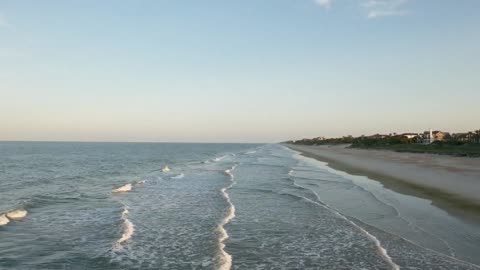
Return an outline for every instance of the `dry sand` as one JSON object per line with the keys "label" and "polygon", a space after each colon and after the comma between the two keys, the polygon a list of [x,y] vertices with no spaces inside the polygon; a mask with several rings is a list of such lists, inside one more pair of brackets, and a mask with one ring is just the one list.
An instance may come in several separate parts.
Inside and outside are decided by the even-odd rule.
{"label": "dry sand", "polygon": [[327,162],[330,167],[350,173],[360,175],[364,175],[384,183],[386,187],[399,191],[412,190],[435,202],[439,200],[441,204],[445,204],[471,210],[480,210],[480,158],[457,157],[441,155],[409,153],[402,153],[384,150],[371,150],[346,148],[346,145],[336,146],[316,146],[286,145],[292,149],[300,152],[304,155]]}

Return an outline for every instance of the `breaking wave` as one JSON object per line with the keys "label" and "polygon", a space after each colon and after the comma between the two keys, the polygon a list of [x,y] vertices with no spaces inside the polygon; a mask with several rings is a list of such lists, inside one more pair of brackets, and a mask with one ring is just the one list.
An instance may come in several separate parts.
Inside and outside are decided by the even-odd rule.
{"label": "breaking wave", "polygon": [[233,166],[232,168],[225,171],[225,174],[229,176],[231,181],[230,185],[221,189],[222,195],[229,205],[226,216],[222,220],[218,226],[218,231],[220,235],[218,240],[219,244],[219,261],[218,270],[227,270],[231,269],[232,263],[232,256],[225,251],[225,241],[230,237],[224,227],[227,224],[235,217],[235,207],[231,200],[227,191],[228,189],[232,188],[235,183],[234,176],[232,172],[236,166]]}
{"label": "breaking wave", "polygon": [[122,213],[123,225],[123,233],[120,239],[118,239],[116,243],[116,247],[119,248],[121,245],[123,243],[131,238],[135,230],[134,227],[133,223],[128,219],[128,216],[129,212],[127,207],[125,205],[124,210]]}
{"label": "breaking wave", "polygon": [[112,192],[115,193],[128,192],[132,190],[132,184],[127,184],[125,185],[113,190]]}
{"label": "breaking wave", "polygon": [[4,214],[0,215],[0,226],[2,226],[6,225],[11,221],[5,216],[7,215]]}
{"label": "breaking wave", "polygon": [[16,209],[0,215],[0,226],[4,226],[10,223],[10,221],[19,221],[23,219],[27,216],[28,212],[26,210],[22,209]]}
{"label": "breaking wave", "polygon": [[226,158],[227,156],[228,155],[224,155],[219,157],[214,158],[214,161],[217,162],[222,160]]}
{"label": "breaking wave", "polygon": [[6,217],[11,220],[17,220],[15,221],[21,220],[26,217],[26,216],[28,213],[27,211],[22,209],[18,209],[18,210],[11,211],[6,214]]}
{"label": "breaking wave", "polygon": [[179,174],[175,176],[171,177],[171,179],[180,179],[184,178],[185,175],[182,173],[180,174]]}

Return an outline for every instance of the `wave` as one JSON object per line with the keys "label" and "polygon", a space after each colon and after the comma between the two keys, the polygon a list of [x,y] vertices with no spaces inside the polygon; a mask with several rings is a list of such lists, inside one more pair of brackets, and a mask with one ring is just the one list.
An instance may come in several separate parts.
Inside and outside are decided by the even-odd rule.
{"label": "wave", "polygon": [[15,220],[16,221],[21,220],[26,217],[26,216],[28,213],[27,211],[22,209],[18,209],[18,210],[11,211],[7,213],[6,212],[6,217],[11,220]]}
{"label": "wave", "polygon": [[[358,185],[351,181],[350,184],[362,190],[370,195],[374,199],[380,203],[388,207],[392,208],[398,218],[406,222],[407,226],[410,226],[416,229],[437,239],[444,244],[449,251],[450,254],[446,254],[430,248],[424,246],[411,240],[405,238],[396,234],[389,232],[387,232],[398,237],[407,242],[417,247],[421,248],[438,255],[448,258],[448,259],[474,267],[478,267],[478,266],[469,262],[460,259],[456,257],[455,250],[446,240],[432,233],[413,223],[409,220],[403,217],[399,210],[392,205],[380,199],[368,190],[363,187]],[[317,179],[313,179],[295,176],[294,176],[296,180],[297,179],[315,180],[318,181],[336,183],[340,184],[343,182],[336,181],[332,181]],[[314,194],[319,202],[315,204],[323,204],[318,193],[310,189],[302,187],[308,190]],[[291,169],[288,174],[289,176],[293,176],[293,173],[296,171],[313,171],[311,170],[305,170]],[[324,207],[328,207],[333,211],[338,213],[338,211],[334,209],[327,204],[325,204]],[[364,229],[358,225],[356,227],[361,229],[371,236],[375,238],[374,236],[370,234]],[[301,187],[301,186],[297,184],[293,178],[290,178],[294,185]],[[353,222],[349,220],[349,222]],[[388,255],[388,253],[384,255]]]}
{"label": "wave", "polygon": [[128,219],[129,210],[125,205],[123,212],[122,211],[123,227],[123,233],[120,239],[117,240],[116,245],[117,248],[121,246],[121,244],[130,239],[132,236],[135,230],[133,223]]}
{"label": "wave", "polygon": [[100,194],[93,195],[76,190],[74,191],[62,191],[62,193],[50,193],[50,192],[38,194],[32,194],[27,197],[21,197],[18,209],[23,209],[40,208],[51,205],[55,205],[61,203],[69,204],[77,202],[84,199],[89,200],[100,200],[105,198],[104,194],[98,195]]}
{"label": "wave", "polygon": [[112,192],[115,193],[128,192],[132,190],[132,184],[128,183],[130,184],[127,184],[118,188],[113,190]]}
{"label": "wave", "polygon": [[160,170],[165,173],[167,172],[170,172],[170,169],[167,165],[165,166]]}
{"label": "wave", "polygon": [[[450,256],[454,258],[456,257],[455,250],[446,240],[441,237],[437,236],[436,234],[432,233],[413,223],[409,220],[404,217],[397,208],[385,201],[379,198],[373,193],[362,186],[358,185],[353,181],[350,183],[360,190],[364,191],[370,197],[377,202],[390,208],[395,213],[396,217],[405,222],[409,226],[414,228],[437,239],[445,245],[450,254],[449,255],[441,253],[443,255]],[[421,247],[425,249],[430,249],[418,243],[413,243],[416,245]],[[411,241],[406,239],[402,237],[404,239],[411,242]],[[434,251],[437,252],[439,251]]]}
{"label": "wave", "polygon": [[182,173],[180,174],[179,174],[175,176],[171,177],[171,179],[180,179],[184,178],[185,175]]}
{"label": "wave", "polygon": [[226,158],[227,156],[228,155],[224,155],[219,157],[214,158],[214,161],[217,162],[222,160]]}
{"label": "wave", "polygon": [[7,215],[4,214],[0,215],[0,226],[2,226],[6,225],[11,221],[5,216]]}
{"label": "wave", "polygon": [[121,238],[118,240],[117,241],[118,244],[121,244],[126,241],[130,239],[134,232],[134,226],[132,222],[128,219],[125,219],[124,222],[123,227],[124,225],[124,231]]}
{"label": "wave", "polygon": [[230,237],[224,227],[227,224],[235,217],[235,207],[231,200],[227,191],[228,189],[232,188],[235,183],[234,176],[232,172],[235,169],[236,165],[229,169],[225,170],[225,174],[229,176],[231,181],[230,185],[221,189],[222,195],[229,205],[226,216],[222,220],[218,226],[218,230],[220,235],[218,240],[219,244],[220,252],[219,250],[220,260],[218,270],[227,270],[231,269],[232,263],[232,256],[225,251],[225,241]]}
{"label": "wave", "polygon": [[0,215],[0,226],[4,226],[10,223],[10,221],[19,221],[23,219],[27,216],[28,212],[26,210],[22,209],[16,209]]}
{"label": "wave", "polygon": [[[380,241],[375,236],[371,234],[366,230],[342,214],[338,211],[327,204],[323,202],[319,202],[300,196],[305,200],[311,203],[315,204],[324,208],[328,210],[346,221],[352,225],[360,231],[370,239],[375,245],[378,249],[379,253],[387,264],[391,266],[392,269],[396,270],[400,270],[400,268],[397,264],[393,262],[392,258],[389,255],[386,249],[382,245]],[[314,191],[297,184],[294,179],[293,181],[294,185],[300,188],[306,189],[311,191],[317,198],[319,201],[319,195]]]}
{"label": "wave", "polygon": [[125,219],[129,213],[129,211],[127,207],[124,207],[124,209],[122,213],[122,219]]}
{"label": "wave", "polygon": [[258,151],[253,150],[252,151],[248,151],[244,153],[247,155],[248,155],[256,153]]}

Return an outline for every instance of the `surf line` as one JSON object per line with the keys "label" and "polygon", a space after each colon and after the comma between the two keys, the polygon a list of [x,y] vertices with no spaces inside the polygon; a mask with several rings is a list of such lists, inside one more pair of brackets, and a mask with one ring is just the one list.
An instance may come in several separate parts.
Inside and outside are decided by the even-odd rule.
{"label": "surf line", "polygon": [[230,169],[225,170],[225,174],[230,177],[230,185],[221,189],[221,193],[222,195],[229,205],[226,216],[222,220],[218,226],[217,230],[220,234],[218,241],[220,250],[220,261],[218,269],[221,270],[227,270],[231,269],[232,263],[232,256],[225,251],[225,241],[230,237],[224,227],[227,224],[235,217],[235,207],[231,200],[227,191],[232,188],[236,184],[234,176],[232,172],[236,167],[238,165],[235,165]]}
{"label": "surf line", "polygon": [[26,216],[28,213],[26,210],[22,209],[15,209],[17,210],[12,210],[7,212],[7,213],[0,214],[0,227],[6,225],[12,221],[19,221],[26,217]]}
{"label": "surf line", "polygon": [[[388,265],[394,270],[400,270],[400,266],[393,262],[392,258],[388,254],[386,249],[382,246],[380,241],[376,237],[360,226],[327,204],[323,203],[324,202],[320,203],[304,197],[302,198],[311,203],[315,204],[324,208],[328,210],[349,223],[359,230],[364,234],[374,243],[378,250],[381,256]],[[297,184],[293,178],[292,180],[294,185],[303,189],[308,189]],[[317,198],[319,201],[319,195],[314,191],[309,189]],[[293,169],[288,173],[291,177],[293,174]]]}
{"label": "surf line", "polygon": [[[113,248],[113,250],[120,250],[125,242],[129,240],[133,235],[135,231],[135,227],[134,225],[128,218],[129,213],[128,206],[123,203],[119,201],[123,206],[123,210],[121,216],[121,220],[123,221],[122,226],[123,230],[122,235],[116,242]],[[135,184],[129,183],[124,185],[112,191],[113,194],[118,193],[124,193],[129,192],[133,189],[134,185],[141,185],[145,183],[145,180],[139,180],[134,183]]]}
{"label": "surf line", "polygon": [[121,248],[123,243],[131,238],[135,230],[133,223],[128,219],[128,216],[129,212],[128,207],[124,204],[124,209],[122,213],[121,217],[123,221],[123,233],[120,239],[118,239],[115,245],[115,249],[117,249],[117,250]]}

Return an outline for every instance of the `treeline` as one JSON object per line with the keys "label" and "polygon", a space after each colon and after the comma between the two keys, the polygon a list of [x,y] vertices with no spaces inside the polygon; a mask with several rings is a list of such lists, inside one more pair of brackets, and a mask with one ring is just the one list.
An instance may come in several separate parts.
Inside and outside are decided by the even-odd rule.
{"label": "treeline", "polygon": [[388,150],[399,152],[420,153],[425,153],[446,155],[470,157],[480,157],[480,143],[469,142],[449,140],[447,141],[435,141],[429,144],[425,144],[412,142],[406,143],[400,143],[392,141],[378,140],[373,141],[369,140],[364,140],[351,144],[351,148],[367,149]]}
{"label": "treeline", "polygon": [[[288,141],[285,143],[304,145],[324,145],[347,144],[351,144],[351,147],[369,147],[382,146],[397,145],[420,144],[430,144],[429,133],[425,132],[414,135],[408,132],[408,135],[402,134],[395,134],[383,135],[377,134],[369,136],[362,135],[358,137],[354,137],[350,135],[336,138],[328,138],[320,137],[309,139],[304,139],[293,141]],[[455,133],[451,134],[447,132],[442,132],[443,136],[441,138],[434,137],[433,142],[434,144],[443,145],[463,145],[467,144],[480,143],[480,130],[464,133]]]}
{"label": "treeline", "polygon": [[355,148],[356,147],[366,147],[385,146],[403,144],[414,144],[419,143],[419,139],[415,137],[416,138],[409,138],[405,136],[390,136],[388,137],[383,138],[379,138],[361,137],[355,138],[351,144],[351,147]]}
{"label": "treeline", "polygon": [[285,143],[304,145],[317,145],[338,144],[350,144],[354,143],[355,139],[357,139],[352,136],[343,136],[345,137],[335,138],[320,138],[304,139],[293,141],[288,141]]}
{"label": "treeline", "polygon": [[376,138],[363,136],[358,137],[348,136],[343,136],[345,137],[322,139],[315,138],[311,139],[303,139],[295,141],[287,141],[286,143],[302,145],[329,145],[350,144],[353,146],[351,147],[364,145],[365,146],[382,145],[405,144],[415,143],[418,141],[415,139],[410,139],[406,137],[402,136],[380,137]]}
{"label": "treeline", "polygon": [[399,135],[395,134],[383,135],[378,134],[370,136],[363,136],[357,137],[349,136],[345,136],[337,138],[326,138],[322,137],[285,142],[285,143],[304,145],[333,145],[348,144],[352,148],[375,149],[383,149],[401,152],[427,153],[475,157],[480,157],[480,129],[474,132],[451,134],[443,132],[441,137],[435,137],[431,144],[429,133],[425,132],[421,134],[416,134],[408,133]]}

